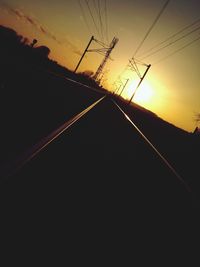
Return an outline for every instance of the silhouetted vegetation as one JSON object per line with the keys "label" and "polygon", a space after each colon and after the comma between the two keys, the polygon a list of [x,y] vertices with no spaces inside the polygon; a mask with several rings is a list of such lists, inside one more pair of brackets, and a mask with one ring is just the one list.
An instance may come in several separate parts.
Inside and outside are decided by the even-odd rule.
{"label": "silhouetted vegetation", "polygon": [[71,78],[76,80],[87,85],[99,88],[98,84],[92,79],[92,71],[86,71],[82,73],[78,73],[76,74],[71,71],[65,67],[58,64],[56,61],[49,59],[50,50],[46,45],[37,46],[38,41],[34,38],[31,43],[27,38],[20,35],[14,30],[0,25],[0,32],[1,48],[0,52],[1,60],[1,67],[4,68],[6,64],[6,66],[11,65],[16,66],[20,68],[24,68],[31,67],[38,68]]}

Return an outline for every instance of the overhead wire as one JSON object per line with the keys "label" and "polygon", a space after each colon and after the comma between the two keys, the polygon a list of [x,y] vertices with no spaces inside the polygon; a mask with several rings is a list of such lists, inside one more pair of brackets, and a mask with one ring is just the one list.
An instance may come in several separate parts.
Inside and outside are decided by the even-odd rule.
{"label": "overhead wire", "polygon": [[102,31],[100,23],[99,13],[98,8],[96,1],[96,0],[91,1],[93,2],[93,6],[95,11],[95,14],[98,19],[97,22],[98,20],[98,25],[100,26],[100,30],[99,31],[101,35],[101,39],[103,39],[102,35]]}
{"label": "overhead wire", "polygon": [[[140,78],[141,82],[142,80],[142,78],[136,63],[135,58],[136,55],[141,48],[147,38],[155,26],[161,16],[167,7],[170,1],[171,0],[167,0],[164,4],[150,27],[142,40],[139,44],[135,51],[134,55],[133,56],[129,62],[130,62],[132,68],[134,68],[131,70],[135,71]],[[148,67],[149,66],[143,63],[141,64],[144,65]],[[129,67],[129,64],[128,65]]]}
{"label": "overhead wire", "polygon": [[141,58],[142,60],[147,58],[159,52],[168,47],[181,40],[185,38],[195,32],[199,30],[200,30],[200,26],[199,26],[196,28],[184,35],[171,42],[160,48],[156,50],[151,53],[150,53],[142,58]]}
{"label": "overhead wire", "polygon": [[96,30],[99,37],[100,37],[100,33],[97,25],[95,20],[91,9],[89,5],[88,0],[85,0],[85,2],[89,11],[89,13],[91,17]]}
{"label": "overhead wire", "polygon": [[83,7],[80,0],[78,0],[78,5],[79,3],[80,8],[83,18],[84,21],[89,32],[92,34],[92,32],[87,21]]}
{"label": "overhead wire", "polygon": [[96,13],[97,17],[98,15],[98,10],[97,5],[95,0],[93,0],[94,9]]}
{"label": "overhead wire", "polygon": [[103,25],[102,21],[101,12],[100,0],[98,0],[98,12],[100,25],[100,29],[102,38],[103,43],[104,41],[104,32]]}
{"label": "overhead wire", "polygon": [[106,30],[105,28],[106,34],[106,39],[108,43],[109,38],[108,25],[108,21],[107,6],[107,0],[104,0],[104,10],[105,18],[105,22],[106,28],[105,26]]}
{"label": "overhead wire", "polygon": [[142,53],[143,54],[138,56],[141,57],[141,56],[144,57],[144,55],[156,48],[163,44],[172,39],[181,33],[190,28],[196,24],[200,22],[200,18],[196,20],[190,24],[182,28],[177,32],[173,34],[167,38],[163,41],[159,43],[158,43],[149,49]]}
{"label": "overhead wire", "polygon": [[141,78],[141,75],[138,67],[134,59],[130,60],[129,61],[129,66],[131,69],[131,70],[135,71],[139,78]]}
{"label": "overhead wire", "polygon": [[[93,35],[94,35],[91,30],[91,26],[88,22],[88,17],[85,10],[86,9],[89,14],[89,18],[90,17],[95,28],[95,32],[97,33],[97,37],[102,40],[102,43],[108,42],[109,37],[108,36],[108,17],[107,6],[107,2],[108,1],[104,0],[103,4],[104,6],[101,5],[102,2],[99,0],[94,0],[91,2],[88,0],[83,1],[85,2],[81,2],[81,0],[78,0],[78,2],[82,15],[84,21],[89,32]],[[83,4],[83,3],[85,4],[85,9]]]}
{"label": "overhead wire", "polygon": [[108,45],[100,41],[95,38],[94,37],[94,41],[98,43],[105,48],[109,48]]}
{"label": "overhead wire", "polygon": [[200,40],[200,35],[199,37],[193,40],[182,47],[173,52],[165,57],[154,63],[152,64],[155,65],[165,60],[175,54],[179,52],[185,48],[191,45],[199,40]]}
{"label": "overhead wire", "polygon": [[[104,2],[104,7],[102,7],[101,3],[103,3],[99,0],[94,0],[91,2],[90,2],[87,0],[85,0],[85,3],[87,7],[87,9],[94,25],[96,31],[98,35],[98,38],[105,42],[105,39],[108,40],[108,36],[107,38],[108,32],[108,26],[107,9],[107,4],[106,0]],[[83,8],[79,1],[79,4],[83,11]],[[103,13],[105,13],[104,15],[103,17]],[[92,6],[90,5],[93,4]],[[86,22],[86,19],[85,20]]]}
{"label": "overhead wire", "polygon": [[171,0],[167,0],[159,12],[157,16],[150,27],[142,40],[135,51],[135,52],[133,56],[134,57],[138,52],[141,48],[143,44],[153,29],[161,16],[162,15],[164,11],[167,7],[170,1]]}

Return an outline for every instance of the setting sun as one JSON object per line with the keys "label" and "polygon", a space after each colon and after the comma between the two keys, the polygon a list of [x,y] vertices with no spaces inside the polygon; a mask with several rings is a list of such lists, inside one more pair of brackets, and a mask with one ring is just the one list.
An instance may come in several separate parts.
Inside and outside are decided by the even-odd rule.
{"label": "setting sun", "polygon": [[[145,81],[143,81],[137,90],[135,95],[134,97],[134,101],[142,105],[146,103],[150,102],[153,96],[154,92],[149,82]],[[131,82],[127,89],[124,93],[124,97],[130,99],[137,86],[138,82],[139,81],[134,81],[132,82]]]}

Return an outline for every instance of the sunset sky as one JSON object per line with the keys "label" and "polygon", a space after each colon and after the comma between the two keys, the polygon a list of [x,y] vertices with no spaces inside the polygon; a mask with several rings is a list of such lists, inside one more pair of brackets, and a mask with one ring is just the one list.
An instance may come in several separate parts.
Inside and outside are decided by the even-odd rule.
{"label": "sunset sky", "polygon": [[[46,45],[51,49],[50,57],[69,69],[74,70],[92,35],[98,40],[109,45],[114,37],[120,38],[112,52],[111,57],[104,69],[105,73],[102,79],[103,86],[112,91],[117,87],[112,84],[120,77],[124,84],[127,78],[129,81],[123,93],[123,98],[130,98],[138,82],[138,77],[135,72],[126,69],[128,62],[133,56],[144,63],[152,65],[136,95],[134,101],[155,113],[160,117],[177,126],[190,132],[196,127],[194,119],[196,113],[200,111],[200,0],[171,0],[139,49],[137,49],[166,2],[166,0],[58,0],[54,1],[48,0],[6,0],[0,1],[0,24],[12,28],[31,41],[35,38],[39,41],[36,45]],[[96,52],[88,52],[83,60],[78,71],[91,70],[95,73],[104,57]],[[90,49],[102,48],[99,44],[92,42]],[[138,65],[139,70],[142,75],[146,69],[144,65]]]}

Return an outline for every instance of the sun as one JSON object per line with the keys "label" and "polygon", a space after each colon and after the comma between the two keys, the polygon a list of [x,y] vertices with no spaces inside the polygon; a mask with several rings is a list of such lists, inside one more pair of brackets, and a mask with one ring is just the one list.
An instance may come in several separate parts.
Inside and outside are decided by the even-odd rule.
{"label": "sun", "polygon": [[[154,93],[153,89],[148,81],[143,81],[138,88],[133,99],[133,101],[141,105],[143,105],[149,103],[152,99]],[[128,87],[125,93],[124,97],[130,99],[138,84],[138,81],[133,81]]]}

